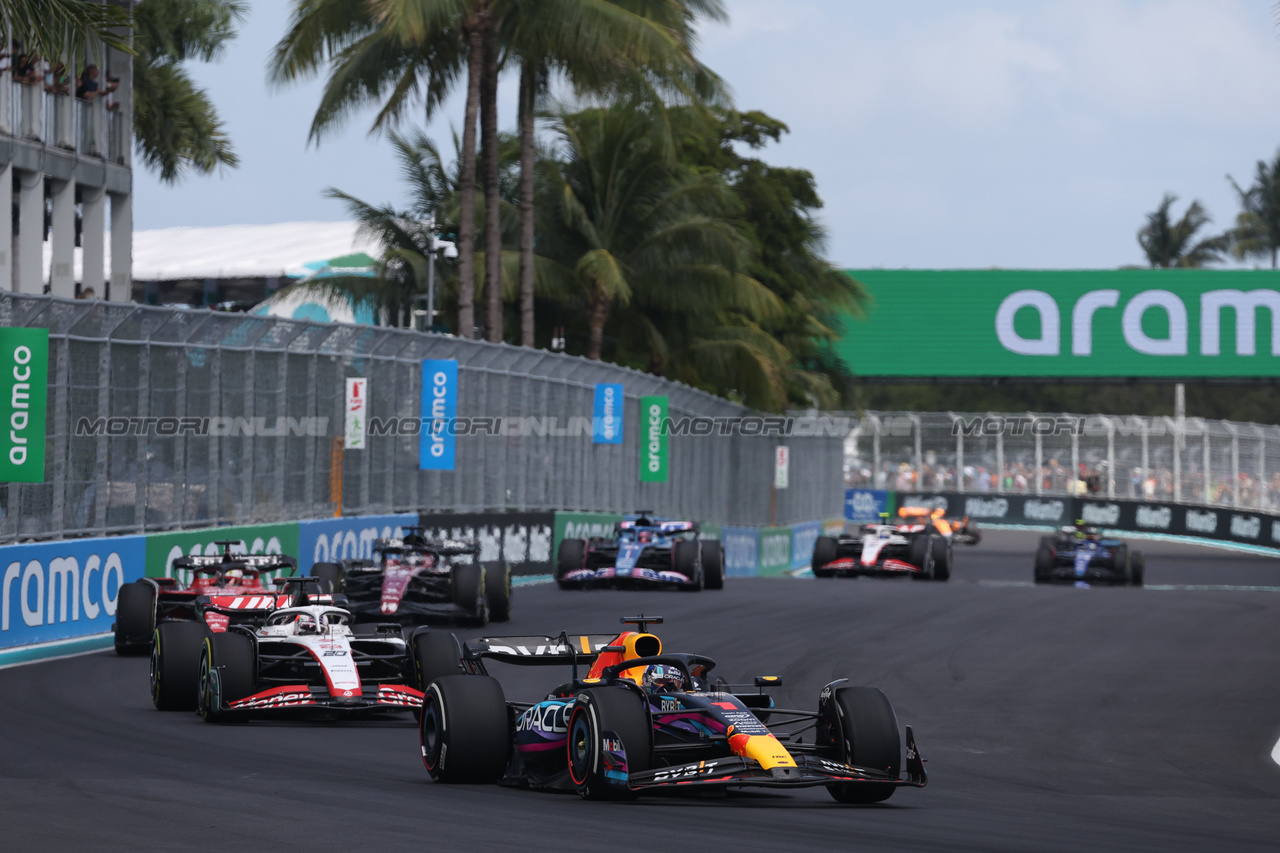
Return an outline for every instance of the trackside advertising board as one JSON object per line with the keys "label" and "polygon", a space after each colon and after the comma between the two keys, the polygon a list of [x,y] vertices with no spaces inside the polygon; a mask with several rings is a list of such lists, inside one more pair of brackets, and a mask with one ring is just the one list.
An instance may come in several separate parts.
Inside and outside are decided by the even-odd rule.
{"label": "trackside advertising board", "polygon": [[423,421],[419,435],[419,470],[432,470],[453,471],[455,467],[456,444],[457,438],[453,425],[457,416],[458,390],[458,365],[456,360],[424,359],[422,363],[422,385],[420,415]]}
{"label": "trackside advertising board", "polygon": [[668,435],[662,428],[668,416],[668,396],[641,396],[640,401],[640,482],[666,483],[668,478]]}
{"label": "trackside advertising board", "polygon": [[873,298],[864,319],[845,319],[837,352],[854,373],[867,377],[1119,377],[1152,378],[1273,377],[1280,374],[1280,272],[1268,270],[1020,270],[851,270]]}
{"label": "trackside advertising board", "polygon": [[589,539],[595,537],[613,537],[615,533],[615,525],[623,519],[623,514],[570,512],[555,512],[554,517],[554,533],[551,559],[554,561],[557,557],[560,543],[565,539]]}
{"label": "trackside advertising board", "polygon": [[759,534],[759,556],[758,575],[764,577],[775,577],[787,574],[791,569],[792,529],[788,527],[771,527],[761,528]]}
{"label": "trackside advertising board", "polygon": [[595,387],[593,413],[593,443],[602,444],[623,444],[623,414],[625,401],[622,383],[597,383]]}
{"label": "trackside advertising board", "polygon": [[143,573],[146,536],[127,536],[0,547],[0,649],[109,632],[114,620],[120,585],[140,579]]}
{"label": "trackside advertising board", "polygon": [[5,328],[0,328],[0,482],[40,483],[44,481],[47,382],[48,378],[48,330],[37,328]]}
{"label": "trackside advertising board", "polygon": [[298,522],[298,571],[305,575],[316,562],[337,562],[348,559],[372,558],[374,539],[404,536],[403,526],[418,526],[419,518],[417,512],[376,516],[348,517]]}

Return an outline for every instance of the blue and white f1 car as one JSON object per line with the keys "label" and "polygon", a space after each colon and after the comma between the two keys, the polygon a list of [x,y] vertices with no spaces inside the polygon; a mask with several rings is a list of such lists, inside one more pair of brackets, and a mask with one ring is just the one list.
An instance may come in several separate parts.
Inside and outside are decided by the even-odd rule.
{"label": "blue and white f1 car", "polygon": [[1132,586],[1143,586],[1146,561],[1142,552],[1130,549],[1124,541],[1106,536],[1097,528],[1078,521],[1074,527],[1062,527],[1051,537],[1043,537],[1035,558],[1034,579],[1037,584],[1054,583],[1097,583]]}
{"label": "blue and white f1 car", "polygon": [[638,588],[671,587],[692,591],[723,588],[724,578],[724,554],[719,540],[701,538],[697,522],[654,518],[647,512],[625,518],[615,526],[614,536],[562,540],[557,555],[556,580],[561,589],[576,589],[592,587]]}

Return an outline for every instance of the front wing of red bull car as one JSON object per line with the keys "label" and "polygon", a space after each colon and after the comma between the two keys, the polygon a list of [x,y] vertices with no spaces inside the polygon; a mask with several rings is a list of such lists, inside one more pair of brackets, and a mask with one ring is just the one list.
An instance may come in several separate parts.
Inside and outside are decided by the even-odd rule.
{"label": "front wing of red bull car", "polygon": [[723,588],[724,576],[723,551],[719,540],[701,538],[697,522],[654,518],[642,513],[617,523],[613,538],[565,539],[559,545],[555,578],[561,589],[576,589],[606,587],[629,589],[664,587],[694,591]]}
{"label": "front wing of red bull car", "polygon": [[340,564],[322,563],[312,567],[312,576],[325,578],[348,598],[350,612],[360,621],[395,621],[404,625],[451,624],[482,626],[491,621],[507,621],[510,617],[512,588],[510,568],[499,563],[482,564],[480,544],[472,539],[428,539],[421,534],[421,528],[408,527],[403,538],[375,539],[372,559],[347,560]]}
{"label": "front wing of red bull car", "polygon": [[[924,787],[928,778],[910,726],[901,734],[892,706],[878,688],[846,686],[844,678],[822,688],[815,711],[778,708],[767,691],[782,685],[778,677],[762,676],[751,686],[709,681],[715,662],[702,655],[663,653],[660,639],[645,629],[661,619],[639,617],[625,621],[640,629],[614,634],[479,639],[462,645],[461,662],[467,674],[438,678],[425,689],[421,722],[421,751],[427,771],[438,782],[493,782],[539,789],[574,790],[586,799],[626,799],[650,792],[749,787],[792,788],[824,786],[835,800],[848,804],[883,802],[901,786]],[[543,701],[532,703],[508,702],[498,681],[485,674],[484,660],[537,665],[568,665],[572,679],[554,688]],[[579,678],[579,666],[590,666],[587,676]]]}

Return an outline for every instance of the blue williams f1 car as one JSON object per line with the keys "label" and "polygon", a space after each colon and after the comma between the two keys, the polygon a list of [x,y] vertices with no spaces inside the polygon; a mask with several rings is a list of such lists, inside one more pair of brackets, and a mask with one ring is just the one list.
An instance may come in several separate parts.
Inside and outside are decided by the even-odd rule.
{"label": "blue williams f1 car", "polygon": [[[492,637],[458,643],[453,635],[429,631],[423,644],[438,675],[425,688],[421,718],[421,756],[431,777],[441,783],[495,783],[544,790],[575,791],[586,800],[630,799],[643,794],[747,787],[796,788],[822,786],[841,804],[877,803],[887,799],[900,787],[924,787],[928,778],[910,726],[902,733],[891,704],[878,688],[849,686],[842,678],[821,689],[816,711],[778,708],[766,690],[782,685],[778,676],[758,676],[752,685],[731,685],[709,675],[716,662],[702,655],[664,652],[662,641],[646,629],[662,619],[642,616],[621,621],[638,629],[597,635],[576,631],[554,636]],[[508,700],[500,682],[486,673],[485,662],[565,667],[571,677],[533,704]]]}
{"label": "blue williams f1 car", "polygon": [[1146,561],[1142,552],[1130,549],[1124,541],[1104,536],[1098,528],[1077,521],[1074,527],[1062,527],[1051,537],[1043,537],[1035,557],[1034,578],[1036,584],[1078,582],[1133,586],[1143,586]]}
{"label": "blue williams f1 car", "polygon": [[719,540],[699,538],[699,525],[695,522],[652,518],[649,513],[642,513],[619,522],[612,538],[564,539],[559,546],[555,578],[561,589],[576,589],[605,586],[631,589],[661,587],[674,587],[690,591],[722,588],[724,580],[724,554]]}

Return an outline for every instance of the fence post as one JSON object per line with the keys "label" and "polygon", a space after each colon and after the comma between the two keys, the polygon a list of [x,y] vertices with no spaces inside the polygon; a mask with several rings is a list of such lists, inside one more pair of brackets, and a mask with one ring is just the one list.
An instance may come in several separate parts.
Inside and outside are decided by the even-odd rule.
{"label": "fence post", "polygon": [[[144,532],[146,528],[146,512],[149,495],[149,466],[146,461],[148,440],[146,428],[136,439],[137,478],[135,488],[135,512],[134,523],[138,532]],[[150,413],[150,382],[151,368],[150,359],[151,347],[148,341],[140,346],[138,356],[138,415],[144,425]]]}
{"label": "fence post", "polygon": [[70,341],[64,337],[59,340],[50,339],[50,346],[57,345],[54,376],[53,455],[52,499],[50,532],[59,536],[65,535],[64,511],[65,503],[67,461],[69,456],[69,430],[72,420],[68,411],[69,353]]}
{"label": "fence post", "polygon": [[288,346],[281,348],[278,356],[279,360],[276,405],[276,416],[283,417],[284,421],[277,420],[277,425],[283,424],[286,428],[275,440],[275,459],[273,485],[273,497],[276,513],[276,520],[285,520],[288,516],[285,507],[285,470],[287,463],[286,444],[293,436],[288,424],[288,388]]}
{"label": "fence post", "polygon": [[1073,496],[1077,494],[1076,489],[1076,483],[1080,481],[1079,474],[1079,437],[1077,431],[1073,428],[1071,431],[1071,469],[1069,473],[1068,486],[1068,492]]}
{"label": "fence post", "polygon": [[879,484],[879,479],[882,461],[881,456],[880,425],[880,419],[876,416],[868,416],[873,424],[873,430],[872,434],[873,438],[872,446],[873,454],[872,487],[877,488]]}
{"label": "fence post", "polygon": [[1259,434],[1258,461],[1258,509],[1265,510],[1270,508],[1270,492],[1266,480],[1266,464],[1265,460],[1266,446],[1265,431],[1260,427],[1255,427]]}
{"label": "fence post", "polygon": [[[97,439],[95,455],[95,489],[96,493],[94,527],[100,532],[105,531],[107,510],[110,500],[110,486],[108,478],[110,441],[104,432]],[[98,417],[107,418],[110,414],[111,366],[112,346],[109,339],[102,344],[100,356],[98,376]],[[12,502],[9,510],[13,512]]]}
{"label": "fence post", "polygon": [[[180,430],[175,438],[174,461],[174,504],[173,508],[176,524],[170,525],[180,530],[186,526],[187,488],[189,481],[187,465],[186,442],[185,431]],[[175,373],[174,404],[174,414],[181,424],[187,413],[187,385],[188,349],[184,346],[174,350]]]}
{"label": "fence post", "polygon": [[1240,507],[1239,446],[1239,442],[1237,433],[1234,427],[1229,422],[1223,421],[1224,424],[1231,434],[1232,494],[1232,505],[1236,507]]}
{"label": "fence post", "polygon": [[1035,479],[1035,494],[1040,495],[1043,493],[1043,456],[1042,437],[1039,432],[1035,432],[1035,469],[1033,475]]}
{"label": "fence post", "polygon": [[1203,503],[1208,504],[1213,503],[1212,497],[1211,474],[1211,459],[1210,432],[1208,428],[1208,422],[1204,421],[1202,445],[1202,461]]}
{"label": "fence post", "polygon": [[911,419],[913,426],[915,458],[916,482],[915,484],[917,489],[923,489],[923,484],[921,480],[923,473],[922,428],[921,420],[918,415],[912,414]]}
{"label": "fence post", "polygon": [[1109,498],[1115,499],[1115,427],[1113,422],[1110,418],[1104,417],[1103,420],[1107,428],[1108,458],[1107,464],[1108,478],[1107,493]]}
{"label": "fence post", "polygon": [[[208,520],[211,525],[216,525],[222,522],[221,505],[221,471],[220,467],[221,445],[225,438],[218,436],[211,436],[208,449],[208,476],[207,501],[209,516]],[[222,412],[221,397],[222,353],[221,344],[210,347],[209,360],[209,418],[220,417]]]}
{"label": "fence post", "polygon": [[957,490],[965,493],[964,454],[963,430],[956,429],[957,422],[955,413],[949,411],[948,414],[951,418],[952,427],[956,434],[956,476]]}
{"label": "fence post", "polygon": [[1145,485],[1150,477],[1149,464],[1149,420],[1143,417],[1142,422],[1141,443],[1142,447],[1141,466],[1141,478],[1137,497],[1141,498],[1145,496]]}
{"label": "fence post", "polygon": [[[303,488],[307,507],[316,505],[316,494],[315,473],[317,465],[317,444],[321,438],[310,434],[315,430],[308,430],[308,435],[304,437],[304,455]],[[306,417],[311,418],[318,418],[316,393],[318,346],[307,358],[305,404]]]}
{"label": "fence post", "polygon": [[1181,502],[1182,498],[1181,465],[1181,456],[1184,439],[1184,429],[1185,423],[1183,418],[1176,418],[1174,424],[1174,455],[1173,462],[1174,502]]}
{"label": "fence post", "polygon": [[[995,474],[997,482],[997,491],[1001,493],[1005,492],[1004,483],[1004,472],[1005,468],[1004,455],[1004,444],[1003,439],[1004,431],[1002,423],[1002,428],[997,432],[996,439],[996,469]],[[989,417],[993,413],[987,413]]]}

